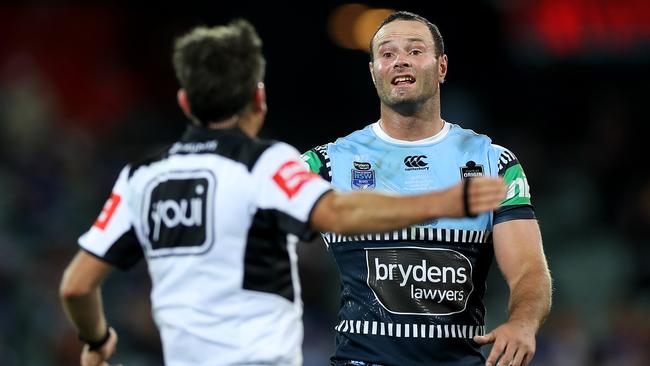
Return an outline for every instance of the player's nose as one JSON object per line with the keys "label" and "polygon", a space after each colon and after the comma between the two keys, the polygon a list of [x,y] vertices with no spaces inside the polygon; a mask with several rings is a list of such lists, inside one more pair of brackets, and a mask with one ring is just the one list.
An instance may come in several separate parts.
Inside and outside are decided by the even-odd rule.
{"label": "player's nose", "polygon": [[393,69],[394,68],[402,68],[409,67],[412,65],[411,64],[407,56],[401,53],[398,53],[394,59]]}

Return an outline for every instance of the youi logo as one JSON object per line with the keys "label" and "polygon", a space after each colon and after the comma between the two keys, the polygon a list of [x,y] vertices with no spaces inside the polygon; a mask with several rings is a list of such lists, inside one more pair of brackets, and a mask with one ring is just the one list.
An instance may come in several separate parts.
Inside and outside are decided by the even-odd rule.
{"label": "youi logo", "polygon": [[205,250],[211,245],[213,228],[213,209],[210,203],[214,196],[215,182],[214,177],[208,172],[192,172],[193,177],[189,173],[181,172],[173,172],[168,175],[165,180],[157,180],[148,185],[145,194],[145,210],[143,214],[143,230],[148,242],[149,256],[176,254],[196,254]]}
{"label": "youi logo", "polygon": [[160,200],[152,204],[151,215],[153,223],[152,239],[157,242],[160,238],[160,231],[163,226],[167,229],[172,229],[180,225],[188,227],[197,226],[201,226],[203,221],[203,211],[205,186],[199,183],[193,188],[197,196],[189,199],[184,198],[177,201],[172,199]]}

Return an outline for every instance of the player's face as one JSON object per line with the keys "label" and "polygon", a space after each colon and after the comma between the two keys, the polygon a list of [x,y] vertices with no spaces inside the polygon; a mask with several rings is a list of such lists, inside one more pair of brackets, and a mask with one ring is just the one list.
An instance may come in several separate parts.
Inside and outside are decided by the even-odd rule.
{"label": "player's face", "polygon": [[[422,103],[435,96],[446,71],[446,56],[436,57],[434,40],[427,26],[423,22],[398,20],[387,24],[378,31],[374,38],[373,51],[374,61],[370,63],[371,71],[380,100],[388,106],[395,106],[406,103]],[[444,67],[440,68],[440,62],[445,62]]]}

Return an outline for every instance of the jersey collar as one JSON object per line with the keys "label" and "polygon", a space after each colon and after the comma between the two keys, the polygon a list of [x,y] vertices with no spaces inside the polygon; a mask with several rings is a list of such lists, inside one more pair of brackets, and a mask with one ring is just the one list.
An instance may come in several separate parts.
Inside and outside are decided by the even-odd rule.
{"label": "jersey collar", "polygon": [[372,130],[376,134],[378,138],[387,142],[394,144],[406,146],[415,146],[428,145],[436,143],[444,139],[450,130],[451,124],[443,120],[443,128],[439,132],[434,135],[424,139],[420,140],[412,141],[408,141],[396,139],[388,135],[381,127],[378,121],[370,125]]}
{"label": "jersey collar", "polygon": [[212,140],[216,140],[235,136],[238,138],[250,139],[240,128],[236,127],[220,129],[212,129],[193,125],[189,125],[181,138],[181,142],[207,141]]}

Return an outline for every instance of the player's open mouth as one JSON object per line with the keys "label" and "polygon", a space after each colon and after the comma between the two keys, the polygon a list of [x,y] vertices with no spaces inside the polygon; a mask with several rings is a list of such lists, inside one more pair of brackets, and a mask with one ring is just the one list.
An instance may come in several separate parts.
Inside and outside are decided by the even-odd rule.
{"label": "player's open mouth", "polygon": [[401,76],[397,76],[392,79],[391,84],[395,85],[414,84],[416,80],[414,76],[408,75],[399,75]]}

